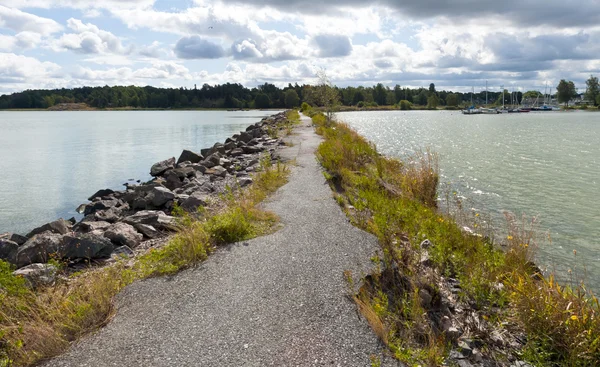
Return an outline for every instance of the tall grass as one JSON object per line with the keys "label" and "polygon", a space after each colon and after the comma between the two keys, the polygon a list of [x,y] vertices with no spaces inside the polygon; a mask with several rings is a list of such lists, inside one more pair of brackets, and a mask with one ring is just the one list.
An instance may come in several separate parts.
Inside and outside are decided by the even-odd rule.
{"label": "tall grass", "polygon": [[198,215],[181,217],[179,230],[165,246],[153,249],[133,260],[124,259],[111,266],[91,270],[71,277],[65,281],[59,281],[56,285],[34,291],[27,288],[25,280],[12,275],[12,269],[7,263],[0,261],[0,366],[26,366],[56,355],[65,350],[71,342],[103,325],[114,312],[113,299],[116,294],[133,281],[153,276],[172,274],[201,262],[219,245],[245,240],[272,231],[277,221],[276,216],[259,208],[260,202],[288,181],[289,169],[281,163],[273,164],[268,156],[261,160],[260,171],[254,175],[254,184],[248,188],[225,195],[215,209],[201,210]]}
{"label": "tall grass", "polygon": [[[506,250],[502,251],[487,238],[463,231],[452,218],[436,209],[438,176],[437,155],[425,151],[405,162],[380,156],[373,145],[343,123],[327,125],[323,117],[315,114],[313,122],[325,139],[318,149],[318,156],[337,195],[338,202],[342,203],[354,224],[376,235],[382,244],[383,269],[368,276],[357,298],[359,306],[369,321],[398,358],[408,363],[442,364],[450,342],[440,330],[431,310],[419,297],[420,291],[430,295],[433,302],[441,298],[438,287],[440,276],[456,278],[460,281],[462,301],[472,305],[482,320],[495,320],[495,327],[516,323],[517,327],[528,335],[522,357],[539,365],[600,366],[600,329],[598,300],[581,285],[574,288],[559,286],[552,276],[545,280],[532,262],[535,246],[534,230],[511,218],[509,232],[505,242]],[[419,263],[426,256],[430,259],[433,272]],[[427,238],[434,245],[424,251],[419,244]]]}

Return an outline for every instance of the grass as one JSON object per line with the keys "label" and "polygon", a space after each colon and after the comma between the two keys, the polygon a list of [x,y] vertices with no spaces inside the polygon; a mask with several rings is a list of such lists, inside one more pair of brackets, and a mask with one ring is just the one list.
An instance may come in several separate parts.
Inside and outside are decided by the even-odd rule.
{"label": "grass", "polygon": [[[327,124],[323,115],[313,114],[313,122],[325,139],[318,149],[318,157],[326,171],[325,175],[335,192],[336,199],[355,225],[379,237],[383,255],[379,269],[365,278],[355,300],[371,326],[399,359],[411,365],[440,365],[446,358],[452,341],[441,331],[439,317],[441,297],[439,286],[442,277],[459,279],[461,287],[460,300],[475,309],[474,321],[488,331],[510,325],[526,334],[527,343],[518,356],[540,366],[600,366],[600,323],[598,319],[600,308],[598,301],[582,284],[572,287],[559,286],[552,276],[544,280],[532,262],[535,249],[534,231],[515,220],[509,220],[509,234],[505,240],[494,243],[488,238],[463,231],[450,216],[441,213],[436,209],[438,179],[437,156],[427,151],[417,153],[412,159],[401,161],[380,156],[373,145],[343,123]],[[472,327],[471,331],[484,340],[490,336]],[[427,238],[433,245],[425,250],[419,244]],[[432,266],[424,266],[419,262],[427,255]],[[505,251],[499,250],[499,244],[505,245]]]}
{"label": "grass", "polygon": [[206,259],[217,246],[245,240],[274,231],[279,220],[274,214],[261,209],[259,203],[286,183],[289,175],[288,167],[280,163],[273,164],[268,155],[261,160],[260,170],[254,176],[254,184],[243,190],[232,190],[221,198],[215,208],[204,208],[194,215],[188,215],[179,210],[179,227],[177,232],[165,246],[153,249],[133,260],[124,259],[112,265],[79,273],[59,282],[55,285],[34,291],[26,287],[24,279],[12,275],[13,268],[7,263],[0,260],[0,366],[27,366],[59,354],[65,350],[71,342],[105,324],[114,312],[113,299],[125,286],[139,279],[175,273],[193,266]]}

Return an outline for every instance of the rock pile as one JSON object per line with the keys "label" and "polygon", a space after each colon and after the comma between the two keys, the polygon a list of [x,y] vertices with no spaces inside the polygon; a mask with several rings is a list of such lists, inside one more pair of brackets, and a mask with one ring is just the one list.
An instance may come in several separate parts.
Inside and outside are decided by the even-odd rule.
{"label": "rock pile", "polygon": [[[281,140],[270,138],[268,130],[279,128],[286,119],[285,113],[278,113],[249,126],[246,130],[227,139],[223,144],[217,143],[212,147],[196,152],[184,150],[176,161],[174,157],[154,164],[150,170],[152,180],[142,184],[125,184],[126,189],[122,191],[100,190],[88,198],[89,203],[81,205],[77,210],[85,216],[81,221],[59,219],[34,229],[25,236],[11,233],[0,234],[0,259],[10,262],[20,268],[46,262],[50,259],[61,259],[76,263],[82,260],[109,258],[114,252],[129,254],[144,241],[162,239],[175,229],[175,218],[169,215],[176,204],[188,212],[195,212],[199,206],[206,206],[214,196],[224,192],[227,187],[243,187],[253,183],[251,175],[257,168],[262,154],[270,154],[272,159],[276,157],[276,150],[283,144]],[[47,266],[34,266],[24,272],[30,274],[40,271],[47,279]]]}

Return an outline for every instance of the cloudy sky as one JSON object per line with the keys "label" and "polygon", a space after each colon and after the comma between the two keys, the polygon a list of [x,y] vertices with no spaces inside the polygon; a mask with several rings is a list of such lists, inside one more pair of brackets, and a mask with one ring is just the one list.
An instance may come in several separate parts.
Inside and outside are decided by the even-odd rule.
{"label": "cloudy sky", "polygon": [[254,86],[267,82],[279,85],[315,82],[315,71],[323,67],[336,85],[372,85],[376,83],[417,87],[434,82],[438,89],[481,90],[487,81],[491,91],[501,87],[543,90],[546,83],[554,88],[561,78],[573,80],[581,92],[590,74],[600,75],[600,0],[510,0],[496,1],[470,0],[382,0],[378,1],[294,0],[168,0],[0,0],[0,94],[35,88],[76,87],[86,85],[146,85],[174,87],[233,82]]}

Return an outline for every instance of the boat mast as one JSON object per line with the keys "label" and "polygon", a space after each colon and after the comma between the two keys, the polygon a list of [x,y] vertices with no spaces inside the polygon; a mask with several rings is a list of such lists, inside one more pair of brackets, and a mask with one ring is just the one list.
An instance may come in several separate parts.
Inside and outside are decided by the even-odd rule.
{"label": "boat mast", "polygon": [[488,84],[486,79],[486,108],[488,104]]}
{"label": "boat mast", "polygon": [[502,98],[503,106],[502,104],[503,109],[505,108],[504,103],[504,86],[502,85]]}

